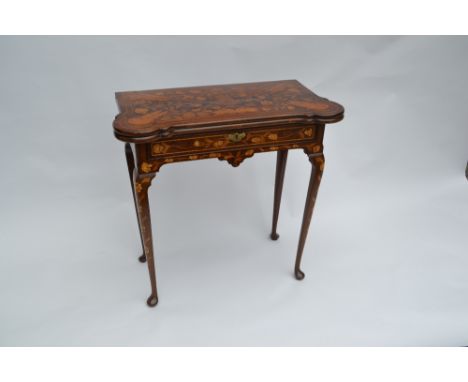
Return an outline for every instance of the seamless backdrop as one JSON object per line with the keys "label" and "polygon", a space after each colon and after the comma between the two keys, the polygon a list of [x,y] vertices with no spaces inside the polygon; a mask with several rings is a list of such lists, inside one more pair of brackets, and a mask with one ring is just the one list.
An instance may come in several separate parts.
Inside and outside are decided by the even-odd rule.
{"label": "seamless backdrop", "polygon": [[[468,38],[460,37],[245,37],[0,37],[0,87],[1,170],[0,193],[0,345],[149,345],[208,345],[405,346],[468,345],[468,182],[463,174],[468,156]],[[145,301],[150,292],[147,267],[136,260],[141,250],[122,143],[114,139],[111,123],[116,112],[114,91],[270,80],[294,78],[324,97],[338,101],[346,107],[345,120],[327,127],[325,138],[326,166],[303,258],[304,281],[295,281],[292,272],[310,168],[304,152],[292,151],[288,157],[277,243],[269,240],[276,154],[258,154],[235,170],[225,162],[209,160],[163,166],[150,191],[160,301],[156,309],[147,308]]]}

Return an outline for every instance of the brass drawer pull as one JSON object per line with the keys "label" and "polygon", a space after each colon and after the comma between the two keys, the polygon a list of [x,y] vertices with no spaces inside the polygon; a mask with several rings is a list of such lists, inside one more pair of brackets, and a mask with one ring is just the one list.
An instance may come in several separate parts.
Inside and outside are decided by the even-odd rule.
{"label": "brass drawer pull", "polygon": [[245,132],[237,132],[228,135],[228,138],[230,142],[235,143],[239,142],[243,139],[245,138],[246,134]]}

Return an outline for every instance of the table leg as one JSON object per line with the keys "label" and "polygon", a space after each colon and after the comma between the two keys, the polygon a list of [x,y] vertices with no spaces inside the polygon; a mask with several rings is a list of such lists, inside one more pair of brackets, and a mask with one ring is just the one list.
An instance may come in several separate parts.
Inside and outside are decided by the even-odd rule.
{"label": "table leg", "polygon": [[279,213],[282,193],[284,177],[286,165],[287,160],[288,150],[281,150],[277,152],[276,173],[275,177],[274,200],[273,208],[272,229],[270,236],[272,240],[276,240],[280,237],[277,232],[277,224]]}
{"label": "table leg", "polygon": [[137,220],[139,227],[141,241],[142,247],[142,255],[138,258],[140,262],[145,262],[146,258],[144,252],[143,238],[141,235],[141,231],[140,222],[138,216],[138,210],[135,196],[133,178],[133,174],[135,167],[135,165],[133,153],[131,147],[129,143],[125,143],[125,150],[126,158],[128,169],[130,180],[134,202],[136,214],[137,216]]}
{"label": "table leg", "polygon": [[308,189],[302,223],[294,271],[296,279],[301,280],[305,277],[305,275],[300,268],[303,251],[315,203],[319,186],[323,172],[325,160],[323,154],[308,155],[312,165],[311,174]]}
{"label": "table leg", "polygon": [[135,202],[137,207],[140,231],[143,243],[144,254],[146,258],[151,282],[151,294],[147,300],[147,304],[152,307],[158,303],[158,297],[156,285],[156,277],[153,253],[152,233],[150,211],[148,196],[148,190],[155,175],[156,174],[151,174],[139,175],[134,169],[133,178]]}

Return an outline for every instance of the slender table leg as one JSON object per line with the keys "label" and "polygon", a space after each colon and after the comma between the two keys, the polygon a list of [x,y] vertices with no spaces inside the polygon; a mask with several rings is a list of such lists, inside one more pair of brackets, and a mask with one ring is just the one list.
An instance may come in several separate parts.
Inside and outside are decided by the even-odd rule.
{"label": "slender table leg", "polygon": [[276,172],[275,179],[274,200],[273,209],[272,230],[270,236],[272,240],[276,240],[280,237],[277,232],[277,223],[279,214],[283,184],[286,165],[287,160],[288,150],[281,150],[277,152]]}
{"label": "slender table leg", "polygon": [[138,210],[135,196],[133,180],[133,172],[135,168],[134,158],[133,153],[131,147],[129,143],[125,143],[125,150],[126,158],[128,169],[130,180],[135,207],[136,214],[137,216],[137,220],[139,227],[141,241],[142,247],[142,255],[138,258],[140,262],[145,263],[146,259],[144,252],[143,238],[141,235],[141,231],[140,222],[138,216]]}
{"label": "slender table leg", "polygon": [[138,212],[138,216],[140,231],[143,243],[144,252],[147,261],[151,284],[151,294],[147,300],[147,304],[152,307],[158,303],[158,297],[156,285],[156,277],[153,253],[152,233],[151,224],[150,210],[148,196],[148,190],[155,175],[156,174],[151,174],[139,175],[135,169],[133,175],[135,201]]}
{"label": "slender table leg", "polygon": [[294,271],[296,279],[301,280],[305,277],[305,275],[300,268],[303,251],[309,227],[318,190],[323,172],[325,160],[323,154],[308,155],[312,164],[312,168],[303,217],[302,225],[300,235]]}

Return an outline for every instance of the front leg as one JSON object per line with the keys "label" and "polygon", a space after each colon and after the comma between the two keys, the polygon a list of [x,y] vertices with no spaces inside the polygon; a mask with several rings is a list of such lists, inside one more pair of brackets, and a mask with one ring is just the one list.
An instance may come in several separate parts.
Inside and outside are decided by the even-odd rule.
{"label": "front leg", "polygon": [[134,157],[132,149],[129,143],[125,143],[125,150],[126,158],[131,186],[133,196],[135,207],[140,234],[142,246],[142,255],[138,258],[140,262],[145,262],[146,258],[144,252],[143,238],[141,237],[141,233],[140,222],[138,216],[138,211],[134,187],[133,176],[133,174],[135,167]]}
{"label": "front leg", "polygon": [[133,173],[133,179],[135,200],[137,207],[139,224],[144,253],[147,261],[151,285],[151,296],[147,299],[147,303],[150,307],[154,307],[158,302],[158,297],[156,283],[156,277],[153,250],[152,233],[150,211],[148,196],[148,190],[155,175],[154,173],[142,175],[138,174],[136,168]]}
{"label": "front leg", "polygon": [[276,240],[280,237],[277,232],[277,225],[280,207],[283,184],[288,152],[288,150],[279,150],[277,152],[276,173],[275,177],[274,200],[273,207],[272,230],[270,236],[272,240]]}
{"label": "front leg", "polygon": [[[302,223],[294,271],[296,279],[301,280],[305,277],[305,275],[300,268],[303,251],[306,239],[312,216],[313,210],[322,176],[323,172],[325,159],[322,153],[318,151],[321,147],[317,145],[313,147],[312,151],[305,149],[306,154],[308,154],[310,162],[312,163],[312,167],[306,200]],[[315,154],[314,151],[317,151]]]}

